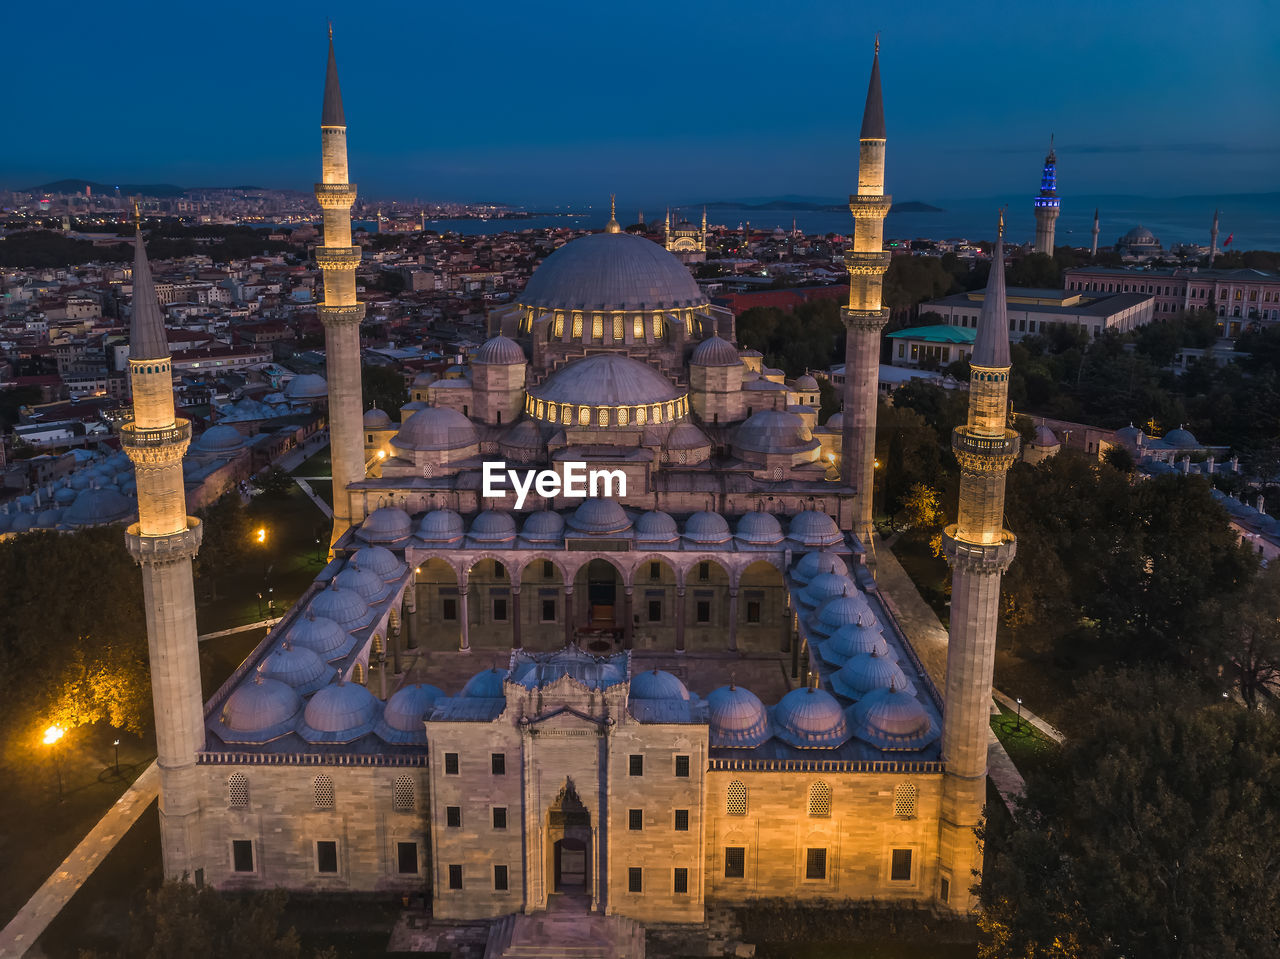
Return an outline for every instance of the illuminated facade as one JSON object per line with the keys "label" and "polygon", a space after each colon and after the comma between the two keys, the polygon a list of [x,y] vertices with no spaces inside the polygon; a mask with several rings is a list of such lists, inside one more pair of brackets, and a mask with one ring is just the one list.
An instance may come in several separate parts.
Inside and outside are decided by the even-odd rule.
{"label": "illuminated facade", "polygon": [[664,232],[665,248],[684,264],[704,263],[706,259],[707,215],[704,206],[700,227],[685,219],[681,219],[673,225],[670,211],[667,212]]}
{"label": "illuminated facade", "polygon": [[1054,238],[1060,203],[1056,187],[1056,155],[1054,151],[1051,136],[1051,147],[1043,165],[1041,189],[1034,201],[1034,208],[1036,227],[1035,251],[1050,256],[1054,254]]}

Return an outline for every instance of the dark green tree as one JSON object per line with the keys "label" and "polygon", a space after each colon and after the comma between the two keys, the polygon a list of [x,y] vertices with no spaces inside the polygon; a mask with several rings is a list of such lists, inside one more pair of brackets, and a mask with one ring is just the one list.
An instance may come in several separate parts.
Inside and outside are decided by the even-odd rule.
{"label": "dark green tree", "polygon": [[208,588],[210,600],[217,599],[217,583],[220,578],[243,564],[250,546],[251,522],[238,490],[231,490],[209,506],[197,512],[203,527],[203,537],[201,547],[195,561],[196,582]]}
{"label": "dark green tree", "polygon": [[387,413],[394,421],[398,421],[401,407],[408,401],[408,394],[403,375],[393,367],[366,364],[362,366],[363,403],[366,410],[376,407]]}

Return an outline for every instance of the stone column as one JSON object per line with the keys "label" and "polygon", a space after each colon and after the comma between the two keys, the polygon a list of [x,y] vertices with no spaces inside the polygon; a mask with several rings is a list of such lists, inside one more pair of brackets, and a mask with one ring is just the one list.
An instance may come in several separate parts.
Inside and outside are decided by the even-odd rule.
{"label": "stone column", "polygon": [[738,588],[730,588],[729,593],[729,600],[728,615],[729,619],[728,642],[728,647],[729,651],[737,651],[738,598]]}
{"label": "stone column", "polygon": [[[854,489],[853,532],[868,543],[872,524],[872,502],[875,474],[875,443],[881,332],[888,319],[888,311],[862,311],[847,309],[841,314],[847,330],[842,449],[842,483]],[[876,257],[875,268],[887,262],[888,255],[870,254]]]}
{"label": "stone column", "polygon": [[678,587],[676,593],[675,648],[677,652],[683,652],[685,648],[684,630],[685,626],[685,587]]}
{"label": "stone column", "polygon": [[511,592],[512,606],[511,610],[513,629],[513,635],[512,646],[516,649],[522,648],[522,639],[521,632],[522,628],[521,617],[521,608],[520,599],[521,589],[514,585]]}
{"label": "stone column", "polygon": [[470,616],[468,598],[468,588],[464,586],[460,591],[460,612],[461,616],[460,631],[460,651],[465,652],[469,652],[470,648],[469,635],[469,624]]}
{"label": "stone column", "polygon": [[573,587],[568,585],[564,588],[564,622],[565,646],[573,645],[574,641],[574,628]]}
{"label": "stone column", "polygon": [[624,649],[629,650],[633,648],[634,619],[633,606],[633,587],[628,585],[624,589],[623,623]]}

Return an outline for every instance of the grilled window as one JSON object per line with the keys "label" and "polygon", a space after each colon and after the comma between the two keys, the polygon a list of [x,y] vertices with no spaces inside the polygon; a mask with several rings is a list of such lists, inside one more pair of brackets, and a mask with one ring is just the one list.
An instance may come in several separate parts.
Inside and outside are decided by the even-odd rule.
{"label": "grilled window", "polygon": [[732,816],[746,816],[748,807],[747,787],[741,781],[732,781],[728,787],[726,797],[726,814]]}
{"label": "grilled window", "polygon": [[230,776],[227,783],[228,795],[228,805],[232,808],[244,808],[248,806],[249,798],[249,790],[247,777],[238,771]]}
{"label": "grilled window", "polygon": [[832,790],[830,786],[824,782],[819,781],[811,785],[809,793],[809,804],[808,813],[810,817],[821,818],[829,817],[831,813]]}
{"label": "grilled window", "polygon": [[333,782],[327,775],[320,775],[313,781],[314,806],[319,809],[333,809],[335,804],[335,796]]}
{"label": "grilled window", "polygon": [[415,792],[414,783],[409,775],[400,775],[395,778],[393,789],[393,804],[395,809],[399,811],[409,811],[415,809]]}

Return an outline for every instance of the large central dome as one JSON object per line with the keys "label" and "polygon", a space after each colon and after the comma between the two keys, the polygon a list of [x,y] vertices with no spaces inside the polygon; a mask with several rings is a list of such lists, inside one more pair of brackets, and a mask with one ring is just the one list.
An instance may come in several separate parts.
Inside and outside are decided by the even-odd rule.
{"label": "large central dome", "polygon": [[534,272],[519,300],[522,306],[547,309],[597,311],[651,311],[703,307],[709,302],[684,265],[661,246],[647,239],[624,233],[603,233],[585,236],[568,243],[550,255]]}

